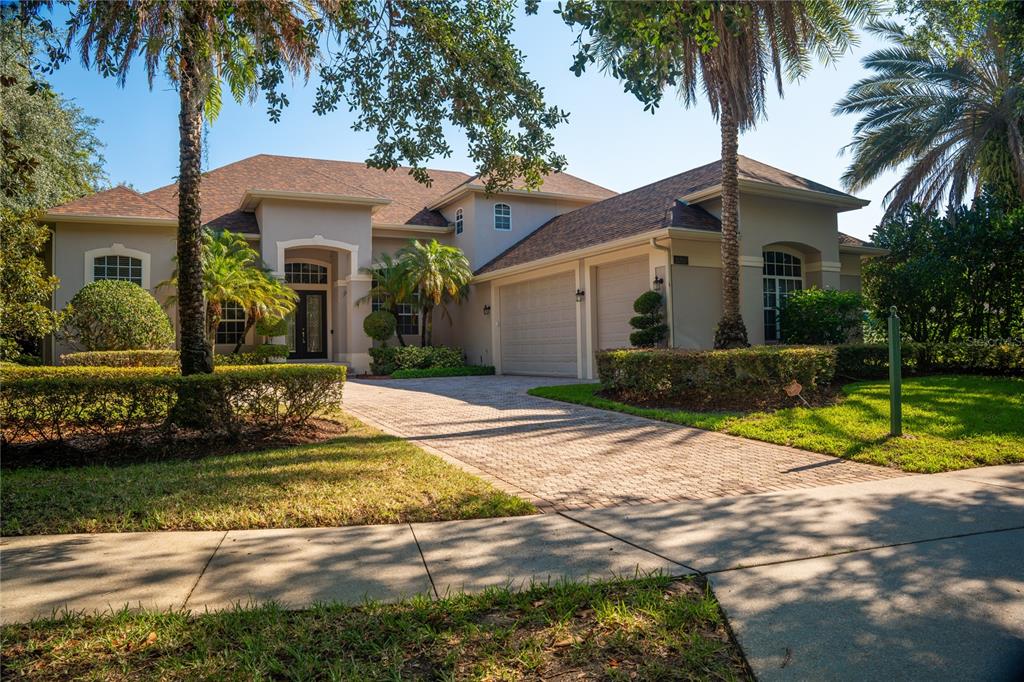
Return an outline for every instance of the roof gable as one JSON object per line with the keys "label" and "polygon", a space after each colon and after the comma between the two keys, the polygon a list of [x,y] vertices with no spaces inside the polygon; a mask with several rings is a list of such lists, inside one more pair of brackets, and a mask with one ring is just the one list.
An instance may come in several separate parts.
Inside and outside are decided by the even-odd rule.
{"label": "roof gable", "polygon": [[102,216],[153,219],[175,219],[176,215],[148,197],[124,185],[119,185],[112,188],[79,198],[50,210],[49,214],[72,216]]}

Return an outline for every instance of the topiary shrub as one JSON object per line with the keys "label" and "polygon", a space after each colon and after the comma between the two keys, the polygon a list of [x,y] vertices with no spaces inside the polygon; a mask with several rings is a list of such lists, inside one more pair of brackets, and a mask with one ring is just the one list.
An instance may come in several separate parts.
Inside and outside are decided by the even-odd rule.
{"label": "topiary shrub", "polygon": [[848,343],[862,333],[864,301],[858,292],[813,288],[795,291],[785,298],[780,313],[780,326],[782,341],[787,344],[802,344],[831,345]]}
{"label": "topiary shrub", "polygon": [[91,283],[82,288],[72,299],[68,305],[62,337],[85,350],[127,350],[168,348],[174,343],[175,337],[169,318],[152,295],[141,287],[131,282],[118,280],[103,280]]}
{"label": "topiary shrub", "polygon": [[397,325],[397,319],[391,312],[384,310],[378,310],[367,315],[363,322],[363,327],[364,331],[370,338],[383,344],[394,335]]}
{"label": "topiary shrub", "polygon": [[267,337],[279,337],[287,335],[288,326],[286,318],[262,318],[256,324],[256,333]]}
{"label": "topiary shrub", "polygon": [[632,332],[629,338],[631,345],[641,348],[646,348],[658,346],[664,343],[668,333],[668,327],[665,321],[663,298],[661,294],[654,291],[647,291],[640,295],[633,304],[634,311],[639,314],[630,319],[630,324],[636,331]]}

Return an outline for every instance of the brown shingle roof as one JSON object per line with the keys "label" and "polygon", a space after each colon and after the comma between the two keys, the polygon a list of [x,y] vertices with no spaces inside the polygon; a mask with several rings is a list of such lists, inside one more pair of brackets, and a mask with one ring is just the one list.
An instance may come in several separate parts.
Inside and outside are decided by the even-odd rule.
{"label": "brown shingle roof", "polygon": [[[681,198],[721,184],[721,162],[717,161],[561,215],[554,218],[477,270],[478,275],[665,227],[679,227],[704,230],[720,231],[721,227],[717,218],[699,206],[686,204]],[[743,156],[739,156],[739,178],[790,188],[822,192],[850,198],[847,194]]]}
{"label": "brown shingle roof", "polygon": [[[428,187],[416,182],[405,167],[390,172],[369,168],[363,163],[268,155],[258,155],[212,170],[204,175],[201,188],[204,224],[249,233],[259,233],[254,214],[239,208],[246,191],[256,190],[320,193],[383,199],[390,201],[374,214],[374,223],[446,226],[448,221],[438,212],[426,208],[456,188],[474,180],[474,176],[455,171],[429,170],[432,185]],[[101,192],[51,210],[50,214],[81,213],[103,216],[117,215],[139,217],[177,217],[177,184],[173,183],[142,194],[123,188]],[[599,189],[605,197],[611,192],[568,174],[555,174],[546,179],[540,191],[596,197]]]}
{"label": "brown shingle roof", "polygon": [[59,215],[86,215],[167,219],[176,219],[176,213],[169,211],[151,199],[126,186],[120,185],[110,189],[79,198],[50,210],[49,213]]}
{"label": "brown shingle roof", "polygon": [[840,245],[849,246],[869,246],[869,243],[853,236],[839,231],[839,241]]}

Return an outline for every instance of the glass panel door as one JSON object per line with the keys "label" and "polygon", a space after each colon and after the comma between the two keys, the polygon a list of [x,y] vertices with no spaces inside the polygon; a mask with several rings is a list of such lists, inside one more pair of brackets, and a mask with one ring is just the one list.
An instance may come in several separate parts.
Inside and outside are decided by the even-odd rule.
{"label": "glass panel door", "polygon": [[317,355],[322,354],[324,341],[323,337],[324,323],[323,316],[325,295],[317,293],[306,294],[306,350],[311,355]]}

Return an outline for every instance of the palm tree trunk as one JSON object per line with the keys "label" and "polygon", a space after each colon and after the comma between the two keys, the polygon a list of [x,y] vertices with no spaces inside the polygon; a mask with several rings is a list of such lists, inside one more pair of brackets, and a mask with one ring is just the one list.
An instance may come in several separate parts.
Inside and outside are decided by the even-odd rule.
{"label": "palm tree trunk", "polygon": [[182,28],[183,46],[180,58],[179,171],[179,194],[177,248],[178,270],[178,307],[180,334],[180,358],[182,375],[213,372],[212,352],[206,338],[205,308],[203,296],[202,228],[200,199],[203,96],[203,72],[196,43],[200,40],[201,23],[196,15],[196,3],[191,3],[185,8]]}
{"label": "palm tree trunk", "polygon": [[429,305],[424,305],[421,312],[423,319],[421,325],[421,347],[424,347],[428,345],[428,331],[430,316],[430,310]]}
{"label": "palm tree trunk", "polygon": [[740,313],[740,288],[738,224],[738,124],[732,102],[722,101],[720,122],[722,141],[721,149],[722,199],[721,225],[722,229],[721,249],[722,271],[722,315],[715,333],[715,348],[732,348],[748,346],[747,332]]}
{"label": "palm tree trunk", "polygon": [[[407,345],[403,337],[402,333],[398,324],[396,324],[395,334],[400,346],[403,347]],[[397,323],[399,318],[399,314],[398,310],[397,305],[392,305],[389,311],[395,318]]]}

